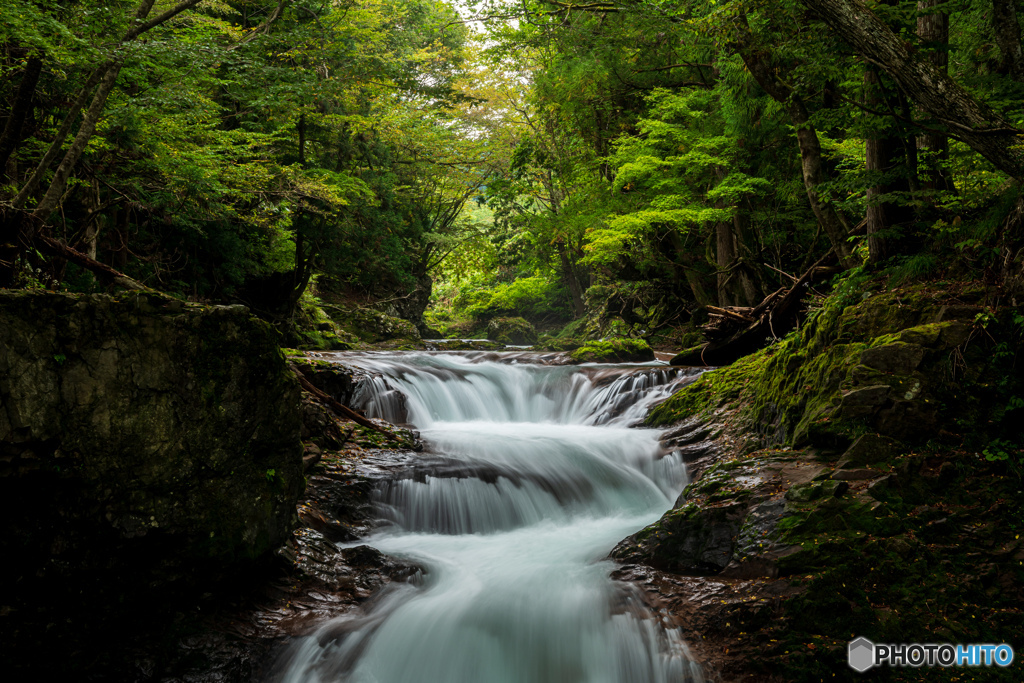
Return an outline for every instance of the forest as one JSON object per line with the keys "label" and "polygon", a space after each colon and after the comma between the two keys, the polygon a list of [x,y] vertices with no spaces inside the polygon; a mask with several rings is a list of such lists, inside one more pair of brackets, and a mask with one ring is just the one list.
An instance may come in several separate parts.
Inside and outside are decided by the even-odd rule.
{"label": "forest", "polygon": [[198,301],[241,301],[271,321],[292,321],[321,294],[387,304],[423,329],[469,334],[495,316],[518,316],[555,333],[571,321],[591,334],[651,337],[673,331],[677,345],[707,317],[707,307],[753,307],[831,252],[837,269],[882,272],[897,284],[933,276],[1018,281],[1022,250],[1018,202],[1024,68],[1016,6],[1012,1],[866,4],[853,0],[756,3],[482,3],[456,8],[437,2],[97,4],[7,1],[2,19],[4,120],[2,136],[3,286],[89,291],[120,282]]}
{"label": "forest", "polygon": [[[223,509],[269,529],[204,533],[153,502],[151,522],[192,541],[235,562],[277,552],[312,577],[309,557],[349,552],[370,527],[297,501],[304,491],[326,507],[328,480],[378,481],[355,461],[381,449],[423,450],[412,385],[474,372],[437,353],[430,374],[400,353],[529,349],[538,364],[577,366],[594,400],[616,402],[607,425],[665,429],[643,447],[680,457],[674,507],[602,541],[621,565],[614,578],[646,586],[687,623],[679,627],[711,681],[818,681],[847,670],[846,641],[873,633],[889,642],[1012,643],[1024,636],[1024,544],[1020,544],[1024,322],[1024,1],[986,0],[0,0],[0,313],[15,316],[0,331],[0,513],[21,515],[34,495],[14,477],[36,477],[48,491],[79,493],[78,471],[57,460],[96,448],[103,468],[119,434],[155,434],[163,445],[204,438],[257,459],[244,465],[176,459],[167,481],[238,481]],[[92,529],[104,515],[123,540],[145,536],[147,512],[117,517],[115,485],[78,518],[73,505],[9,524],[27,537],[70,520]],[[405,479],[507,480],[573,498],[540,474],[515,472],[500,458],[466,474],[447,461]],[[371,548],[343,559],[385,583],[414,569]],[[0,596],[0,619],[16,613],[31,641],[54,626],[19,597]],[[655,361],[664,363],[619,395],[622,368],[598,376],[589,361]],[[172,418],[187,438],[162,433],[168,398],[183,386],[192,391]],[[678,576],[726,581],[722,600],[698,597]],[[361,355],[343,372],[322,359],[341,351],[399,353],[389,362]],[[505,368],[488,370],[550,399],[555,388]],[[162,363],[160,381],[106,352]],[[78,341],[126,332],[128,340],[82,352]],[[149,462],[110,468],[150,485]],[[49,573],[17,570],[34,592],[50,584]],[[31,550],[43,558],[75,544],[62,537]],[[462,402],[489,406],[513,399],[497,390]],[[265,618],[253,661],[270,661]],[[63,444],[102,423],[94,445]],[[155,567],[156,543],[127,553]],[[907,668],[884,680],[924,680],[928,671]],[[140,389],[114,401],[126,372]],[[239,513],[233,506],[256,490],[259,506]],[[82,465],[82,491],[103,479]],[[95,604],[132,603],[98,591]],[[994,671],[992,680],[1016,680],[1012,670]],[[307,531],[327,539],[312,552]],[[401,381],[406,398],[387,403]]]}

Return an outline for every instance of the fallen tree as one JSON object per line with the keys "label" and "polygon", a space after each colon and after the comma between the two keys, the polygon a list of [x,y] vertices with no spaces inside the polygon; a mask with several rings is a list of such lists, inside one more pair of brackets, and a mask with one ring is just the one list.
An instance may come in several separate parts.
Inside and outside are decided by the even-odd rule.
{"label": "fallen tree", "polygon": [[769,295],[758,305],[750,308],[734,307],[723,308],[707,306],[710,322],[701,329],[709,341],[703,345],[682,352],[671,359],[670,364],[677,366],[727,366],[742,357],[761,349],[770,341],[783,336],[796,326],[804,298],[813,282],[837,273],[840,268],[832,263],[836,258],[835,251],[830,251],[811,266],[788,288],[781,288]]}

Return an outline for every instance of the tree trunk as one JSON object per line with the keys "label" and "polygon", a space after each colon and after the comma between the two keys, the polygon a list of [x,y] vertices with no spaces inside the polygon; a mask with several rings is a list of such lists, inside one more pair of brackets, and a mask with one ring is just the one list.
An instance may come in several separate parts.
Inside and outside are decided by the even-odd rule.
{"label": "tree trunk", "polygon": [[93,260],[97,260],[98,244],[98,238],[106,219],[103,213],[104,209],[101,199],[99,182],[98,178],[93,178],[91,186],[92,191],[88,203],[88,219],[81,239],[85,247],[84,253]]}
{"label": "tree trunk", "polygon": [[717,299],[720,306],[731,306],[738,305],[738,298],[734,295],[735,285],[738,281],[735,265],[737,258],[732,222],[723,221],[716,224],[715,228],[716,236],[717,294]]}
{"label": "tree trunk", "polygon": [[45,222],[57,205],[64,192],[70,174],[92,136],[104,109],[106,101],[115,84],[122,65],[118,62],[106,72],[97,89],[92,102],[84,117],[78,133],[57,169],[49,187],[32,214],[36,218]]}
{"label": "tree trunk", "polygon": [[11,155],[21,141],[24,123],[31,109],[32,101],[42,68],[42,60],[37,57],[31,57],[27,62],[22,78],[3,131],[0,135],[0,177],[6,175],[6,168]]}
{"label": "tree trunk", "polygon": [[583,289],[576,274],[565,243],[564,239],[560,239],[555,244],[560,260],[563,278],[569,290],[573,306],[575,317],[580,318],[586,314],[586,310],[583,298]]}
{"label": "tree trunk", "polygon": [[804,184],[811,208],[830,241],[843,267],[850,268],[857,264],[846,241],[848,230],[845,222],[832,206],[821,200],[817,189],[823,181],[821,145],[815,129],[809,120],[810,116],[802,99],[791,87],[780,79],[775,68],[770,67],[767,54],[755,47],[744,16],[740,25],[738,47],[741,57],[754,78],[766,93],[786,108],[796,131],[801,157]]}
{"label": "tree trunk", "polygon": [[[932,64],[944,74],[948,74],[948,51],[949,17],[946,13],[932,14],[923,14],[933,7],[942,4],[945,0],[918,0],[918,9],[922,14],[917,20],[917,33],[922,45],[928,52],[928,57]],[[917,137],[917,148],[927,152],[923,183],[923,188],[932,191],[955,191],[949,172],[943,167],[948,158],[948,137],[940,133],[928,132]]]}
{"label": "tree trunk", "polygon": [[676,256],[674,263],[677,272],[681,271],[683,278],[691,290],[695,300],[701,307],[712,303],[712,298],[705,289],[700,272],[694,268],[695,257],[691,250],[687,249],[683,241],[676,230],[670,229],[667,234]]}
{"label": "tree trunk", "polygon": [[[866,214],[867,225],[866,229],[870,263],[876,263],[887,257],[887,241],[884,235],[889,226],[887,207],[878,197],[887,193],[888,188],[880,183],[868,187],[866,194],[867,207]],[[865,139],[865,167],[870,177],[872,173],[879,176],[890,168],[892,142],[883,133],[873,132]],[[877,110],[882,100],[878,75],[874,68],[870,67],[864,72],[865,104],[869,107]]]}
{"label": "tree trunk", "polygon": [[1021,31],[1014,0],[993,0],[992,24],[993,32],[993,37],[1000,51],[1001,59],[998,69],[1000,73],[1007,75],[1017,81],[1024,81],[1024,54],[1022,54]]}
{"label": "tree trunk", "polygon": [[58,155],[80,111],[92,93],[94,88],[111,66],[110,62],[106,63],[91,73],[88,79],[76,97],[42,160],[37,164],[36,168],[26,183],[12,201],[12,206],[16,209],[21,209],[36,190],[46,172]]}
{"label": "tree trunk", "polygon": [[1001,170],[1015,178],[1024,177],[1024,150],[1020,147],[1017,136],[1021,133],[1004,119],[977,101],[964,89],[930,61],[916,56],[912,46],[899,37],[860,0],[801,0],[806,7],[816,14],[865,59],[881,68],[927,113],[950,128],[950,134],[963,141]]}
{"label": "tree trunk", "polygon": [[753,306],[763,298],[761,290],[757,283],[755,270],[750,264],[752,260],[744,260],[750,253],[750,220],[746,212],[738,207],[733,220],[734,234],[737,245],[737,258],[744,262],[736,269],[742,294],[741,305]]}

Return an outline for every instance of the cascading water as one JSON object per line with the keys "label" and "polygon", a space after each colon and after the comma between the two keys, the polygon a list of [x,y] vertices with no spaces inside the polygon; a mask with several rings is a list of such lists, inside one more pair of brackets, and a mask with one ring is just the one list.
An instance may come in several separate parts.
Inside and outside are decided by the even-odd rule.
{"label": "cascading water", "polygon": [[360,683],[655,683],[705,680],[676,630],[663,627],[625,587],[609,579],[609,564],[600,561],[619,540],[659,518],[686,483],[680,455],[662,450],[655,431],[630,429],[652,403],[696,376],[663,367],[550,367],[494,360],[495,356],[411,353],[345,355],[342,360],[371,374],[355,399],[370,416],[416,425],[429,449],[419,466],[380,487],[376,494],[381,516],[393,523],[365,542],[387,553],[409,559],[426,570],[418,585],[400,585],[383,594],[364,615],[339,617],[295,645],[282,663],[280,682],[350,681]]}

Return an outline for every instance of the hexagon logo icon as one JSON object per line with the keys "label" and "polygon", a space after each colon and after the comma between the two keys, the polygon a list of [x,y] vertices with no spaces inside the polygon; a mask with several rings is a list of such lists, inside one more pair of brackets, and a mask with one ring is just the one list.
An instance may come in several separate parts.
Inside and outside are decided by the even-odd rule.
{"label": "hexagon logo icon", "polygon": [[856,671],[861,673],[871,668],[874,664],[874,644],[864,637],[860,637],[849,643],[848,650],[848,665]]}

